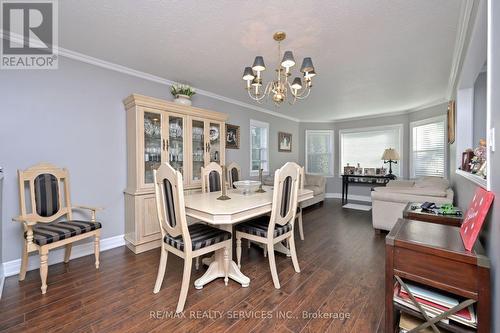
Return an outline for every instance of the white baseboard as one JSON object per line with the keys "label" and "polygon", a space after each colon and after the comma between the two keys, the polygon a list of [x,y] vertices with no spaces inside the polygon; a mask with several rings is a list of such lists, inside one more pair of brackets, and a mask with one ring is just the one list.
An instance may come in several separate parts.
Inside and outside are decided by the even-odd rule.
{"label": "white baseboard", "polygon": [[[104,251],[125,245],[124,234],[100,240],[100,252]],[[93,254],[94,250],[93,242],[88,242],[74,246],[73,246],[71,254],[71,259],[77,258],[88,255]],[[8,262],[4,262],[0,270],[3,270],[4,277],[7,277],[19,274],[21,263],[21,259],[16,259]],[[49,265],[63,262],[64,258],[64,247],[49,252],[49,256],[48,261]],[[39,268],[40,261],[37,255],[33,255],[29,257],[27,270],[29,271]]]}
{"label": "white baseboard", "polygon": [[[371,202],[371,196],[357,195],[350,195],[349,193],[348,198],[348,199],[356,201]],[[340,199],[342,198],[342,194],[340,193],[326,193],[325,196],[327,198],[331,198]]]}
{"label": "white baseboard", "polygon": [[5,278],[4,274],[4,270],[3,265],[0,265],[0,299],[1,299],[4,283]]}

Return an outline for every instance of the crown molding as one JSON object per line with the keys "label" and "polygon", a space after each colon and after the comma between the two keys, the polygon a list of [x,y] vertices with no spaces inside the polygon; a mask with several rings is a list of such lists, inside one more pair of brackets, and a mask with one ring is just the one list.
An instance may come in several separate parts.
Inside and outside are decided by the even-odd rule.
{"label": "crown molding", "polygon": [[[75,60],[122,73],[140,78],[157,83],[170,86],[179,82],[177,82],[170,80],[151,74],[136,70],[100,59],[63,48],[59,48],[59,55]],[[197,94],[246,108],[296,122],[299,122],[299,119],[260,107],[224,96],[205,90],[194,87],[196,90]]]}
{"label": "crown molding", "polygon": [[[149,81],[170,86],[179,83],[174,81],[151,74],[97,58],[78,52],[57,46],[55,46],[58,55],[67,58],[110,70],[136,77]],[[275,111],[240,101],[224,96],[205,90],[194,87],[196,90],[197,94],[229,103],[277,117],[297,122],[301,121],[297,118],[281,114]],[[23,44],[24,40],[22,36],[17,34],[11,33],[11,40],[19,44]],[[2,39],[9,39],[7,32],[0,30],[0,35]]]}
{"label": "crown molding", "polygon": [[433,107],[448,102],[448,100],[444,98],[438,99],[421,105],[410,109],[391,112],[381,113],[378,114],[361,116],[345,118],[338,119],[326,121],[309,121],[301,120],[300,123],[339,123],[351,121],[370,119],[374,119],[382,117],[404,115],[409,114],[415,112]]}
{"label": "crown molding", "polygon": [[465,0],[462,4],[459,19],[455,44],[447,91],[446,96],[447,100],[451,100],[457,87],[463,62],[465,57],[466,51],[467,50],[466,45],[468,45],[470,39],[470,35],[473,28],[474,22],[473,18],[475,15],[479,2],[478,0]]}

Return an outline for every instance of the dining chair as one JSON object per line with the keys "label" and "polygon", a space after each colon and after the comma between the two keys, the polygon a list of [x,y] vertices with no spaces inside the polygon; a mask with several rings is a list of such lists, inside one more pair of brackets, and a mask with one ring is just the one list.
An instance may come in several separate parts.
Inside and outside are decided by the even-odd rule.
{"label": "dining chair", "polygon": [[276,289],[281,289],[276,267],[274,248],[274,244],[287,240],[288,242],[293,265],[296,272],[300,274],[300,269],[295,248],[294,237],[294,222],[296,217],[298,197],[298,182],[300,175],[300,168],[296,163],[288,162],[275,172],[272,206],[271,215],[266,215],[247,221],[236,226],[237,262],[239,268],[241,268],[241,239],[244,238],[248,240],[266,245],[272,279]]}
{"label": "dining chair", "polygon": [[235,182],[240,180],[241,178],[241,167],[235,162],[231,162],[231,163],[227,165],[226,170],[228,183],[230,188],[237,188],[232,184]]}
{"label": "dining chair", "polygon": [[199,223],[188,225],[185,212],[182,174],[171,167],[168,163],[163,163],[154,173],[154,181],[157,212],[162,237],[161,248],[161,254],[157,277],[154,289],[155,294],[159,292],[165,275],[168,253],[170,252],[184,259],[184,268],[182,281],[176,313],[183,311],[188,291],[191,273],[192,259],[213,251],[223,251],[224,257],[224,281],[227,286],[228,280],[229,250],[231,252],[231,233],[223,230]]}
{"label": "dining chair", "polygon": [[201,167],[202,185],[202,192],[212,192],[221,191],[222,187],[222,179],[223,175],[221,166],[215,162],[211,162],[205,167]]}
{"label": "dining chair", "polygon": [[[99,246],[101,223],[96,221],[96,213],[100,208],[78,205],[72,207],[70,195],[69,172],[64,168],[59,168],[49,163],[41,163],[24,170],[18,170],[20,214],[12,220],[23,224],[24,238],[19,279],[24,281],[27,269],[29,253],[37,251],[40,257],[40,267],[41,287],[42,295],[47,292],[48,259],[49,250],[59,247],[65,246],[64,262],[68,264],[71,254],[72,244],[85,238],[94,237],[95,268],[99,269]],[[73,219],[73,210],[86,210],[90,212],[90,220]]]}
{"label": "dining chair", "polygon": [[[302,212],[303,208],[302,208],[300,203],[298,203],[297,208],[297,215],[299,230],[300,239],[304,241],[303,223]],[[300,167],[299,182],[299,189],[303,190],[304,188],[305,171],[303,166]]]}

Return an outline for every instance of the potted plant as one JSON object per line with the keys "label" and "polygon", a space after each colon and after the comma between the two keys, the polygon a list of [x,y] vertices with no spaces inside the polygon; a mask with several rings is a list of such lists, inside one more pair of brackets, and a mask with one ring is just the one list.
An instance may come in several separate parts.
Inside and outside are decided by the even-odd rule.
{"label": "potted plant", "polygon": [[172,85],[170,90],[172,95],[175,97],[174,102],[179,104],[186,105],[190,106],[192,104],[191,97],[196,93],[194,89],[188,85],[182,84],[175,84],[173,85]]}

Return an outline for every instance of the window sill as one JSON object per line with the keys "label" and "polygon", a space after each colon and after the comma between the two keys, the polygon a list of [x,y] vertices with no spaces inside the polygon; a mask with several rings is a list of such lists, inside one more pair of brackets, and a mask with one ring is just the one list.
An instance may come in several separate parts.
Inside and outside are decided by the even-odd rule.
{"label": "window sill", "polygon": [[456,172],[456,174],[461,176],[465,178],[479,186],[485,189],[487,189],[487,180],[481,177],[468,172],[462,171],[464,170],[457,169]]}

